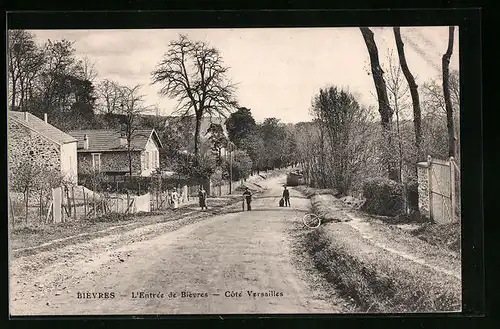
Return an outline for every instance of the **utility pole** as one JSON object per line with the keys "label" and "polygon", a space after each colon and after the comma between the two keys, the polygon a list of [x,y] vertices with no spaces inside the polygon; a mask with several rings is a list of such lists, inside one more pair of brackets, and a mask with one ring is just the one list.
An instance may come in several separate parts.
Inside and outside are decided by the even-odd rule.
{"label": "utility pole", "polygon": [[229,182],[229,194],[232,194],[232,144],[229,144],[230,161],[230,165],[229,169],[230,173]]}

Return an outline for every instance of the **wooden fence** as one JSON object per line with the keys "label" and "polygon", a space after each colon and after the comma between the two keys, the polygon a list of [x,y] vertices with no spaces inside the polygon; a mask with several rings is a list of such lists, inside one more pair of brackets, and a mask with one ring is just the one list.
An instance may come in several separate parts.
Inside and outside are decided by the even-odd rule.
{"label": "wooden fence", "polygon": [[429,156],[427,162],[418,163],[419,197],[420,208],[426,211],[431,219],[439,223],[447,223],[455,221],[460,218],[460,204],[459,200],[460,175],[458,166],[452,157],[447,161],[437,159],[433,159]]}

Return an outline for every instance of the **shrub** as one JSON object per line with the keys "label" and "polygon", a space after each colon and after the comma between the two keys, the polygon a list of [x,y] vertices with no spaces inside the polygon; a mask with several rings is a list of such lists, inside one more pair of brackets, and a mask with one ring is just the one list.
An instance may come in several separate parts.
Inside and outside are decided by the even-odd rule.
{"label": "shrub", "polygon": [[404,213],[404,188],[402,184],[385,178],[373,178],[364,182],[363,187],[363,195],[366,201],[361,209],[372,214],[384,216],[395,216]]}

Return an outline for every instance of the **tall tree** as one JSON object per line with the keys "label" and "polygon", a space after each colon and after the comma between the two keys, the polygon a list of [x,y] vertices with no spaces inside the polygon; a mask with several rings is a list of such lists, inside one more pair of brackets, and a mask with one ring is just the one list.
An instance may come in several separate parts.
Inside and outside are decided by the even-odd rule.
{"label": "tall tree", "polygon": [[263,123],[259,125],[259,134],[262,139],[264,144],[264,148],[265,152],[263,161],[268,169],[280,167],[284,165],[284,151],[282,148],[286,135],[285,126],[281,123],[279,119],[272,117],[274,118],[266,118]]}
{"label": "tall tree", "polygon": [[230,81],[227,74],[229,68],[225,65],[218,49],[212,47],[205,42],[189,40],[186,35],[180,35],[177,40],[170,42],[168,51],[152,73],[153,84],[158,83],[162,85],[160,94],[178,100],[177,111],[183,116],[187,116],[193,113],[195,118],[194,150],[196,163],[200,155],[200,129],[203,116],[208,115],[226,116],[237,104],[234,97],[235,87]]}
{"label": "tall tree", "polygon": [[450,158],[455,156],[455,137],[454,128],[453,109],[450,91],[450,84],[449,80],[450,76],[449,69],[450,60],[453,52],[454,36],[454,26],[449,26],[449,35],[448,46],[446,51],[442,58],[443,89],[443,93],[445,102],[447,120],[448,136],[449,154]]}
{"label": "tall tree", "polygon": [[320,130],[318,145],[323,151],[318,158],[322,162],[317,168],[321,181],[318,182],[321,187],[333,187],[342,194],[346,194],[349,190],[352,182],[362,166],[366,163],[364,157],[367,152],[365,147],[367,142],[366,133],[368,125],[367,111],[361,107],[353,95],[347,91],[331,86],[326,88],[321,88],[319,93],[313,98],[312,113]]}
{"label": "tall tree", "polygon": [[121,103],[121,113],[122,121],[121,132],[124,136],[126,140],[126,147],[128,156],[129,174],[131,176],[133,175],[132,156],[133,146],[132,141],[136,138],[140,127],[139,125],[140,121],[139,116],[143,113],[145,108],[143,104],[144,102],[144,95],[140,94],[141,85],[136,85],[132,87],[122,86]]}
{"label": "tall tree", "polygon": [[399,176],[397,169],[391,154],[392,144],[391,129],[392,131],[392,119],[393,111],[389,104],[386,85],[383,75],[383,71],[380,65],[377,46],[374,39],[374,35],[370,28],[364,27],[360,27],[361,32],[369,54],[370,60],[371,71],[377,94],[379,109],[383,131],[384,139],[386,146],[383,151],[385,162],[387,166],[388,178],[397,181]]}
{"label": "tall tree", "polygon": [[41,70],[45,62],[44,54],[35,43],[34,35],[24,30],[10,30],[8,33],[8,72],[10,104],[10,108],[14,110],[18,109],[22,110],[26,110],[28,101],[33,92],[33,82]]}
{"label": "tall tree", "polygon": [[244,141],[249,136],[255,133],[257,129],[257,125],[252,115],[251,110],[245,107],[240,107],[237,111],[231,114],[226,121],[226,127],[230,139],[236,146],[241,147],[241,145]]}
{"label": "tall tree", "polygon": [[404,154],[405,149],[403,147],[403,140],[401,132],[401,120],[406,109],[409,96],[409,87],[405,82],[401,67],[393,58],[393,53],[390,51],[388,58],[388,67],[387,86],[390,104],[394,111],[396,122],[396,130],[395,134],[397,141],[399,153],[398,161],[399,173],[402,180]]}
{"label": "tall tree", "polygon": [[97,88],[98,100],[99,109],[101,113],[110,115],[111,114],[115,114],[120,111],[120,106],[119,102],[121,93],[119,84],[116,82],[108,79],[104,79],[98,84]]}
{"label": "tall tree", "polygon": [[253,117],[250,109],[241,106],[236,112],[232,113],[226,121],[226,127],[229,139],[241,150],[245,150],[252,160],[253,170],[256,171],[262,168],[263,160],[261,156],[261,150],[263,149],[264,145],[263,141],[258,131],[258,126]]}
{"label": "tall tree", "polygon": [[217,158],[216,163],[219,168],[222,164],[222,149],[226,147],[228,140],[224,132],[222,125],[215,123],[211,123],[206,133],[209,137],[209,141],[212,147],[212,151],[214,151]]}
{"label": "tall tree", "polygon": [[[407,64],[406,57],[404,51],[404,44],[401,36],[400,27],[394,27],[394,32],[398,53],[400,64],[404,75],[408,83],[410,89],[410,93],[412,98],[413,112],[413,116],[415,135],[415,145],[417,152],[417,157],[416,162],[425,160],[421,150],[421,141],[422,137],[421,124],[421,112],[419,95],[418,91],[418,87],[412,74]],[[415,166],[415,172],[416,170],[416,164]]]}

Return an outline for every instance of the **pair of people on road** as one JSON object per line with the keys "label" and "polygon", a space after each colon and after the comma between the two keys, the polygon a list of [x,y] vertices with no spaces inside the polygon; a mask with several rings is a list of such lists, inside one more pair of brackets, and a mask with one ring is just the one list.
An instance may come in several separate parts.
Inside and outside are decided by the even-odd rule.
{"label": "pair of people on road", "polygon": [[282,199],[280,201],[280,206],[289,207],[290,207],[290,195],[289,191],[285,185],[284,188],[282,195]]}
{"label": "pair of people on road", "polygon": [[[283,195],[282,193],[282,198],[280,201],[280,206],[290,207],[291,206],[290,201],[290,195],[289,191],[286,186],[284,186]],[[244,191],[243,195],[247,205],[247,211],[251,211],[252,194],[249,188],[247,186]],[[245,202],[243,204],[243,211],[244,209]]]}

